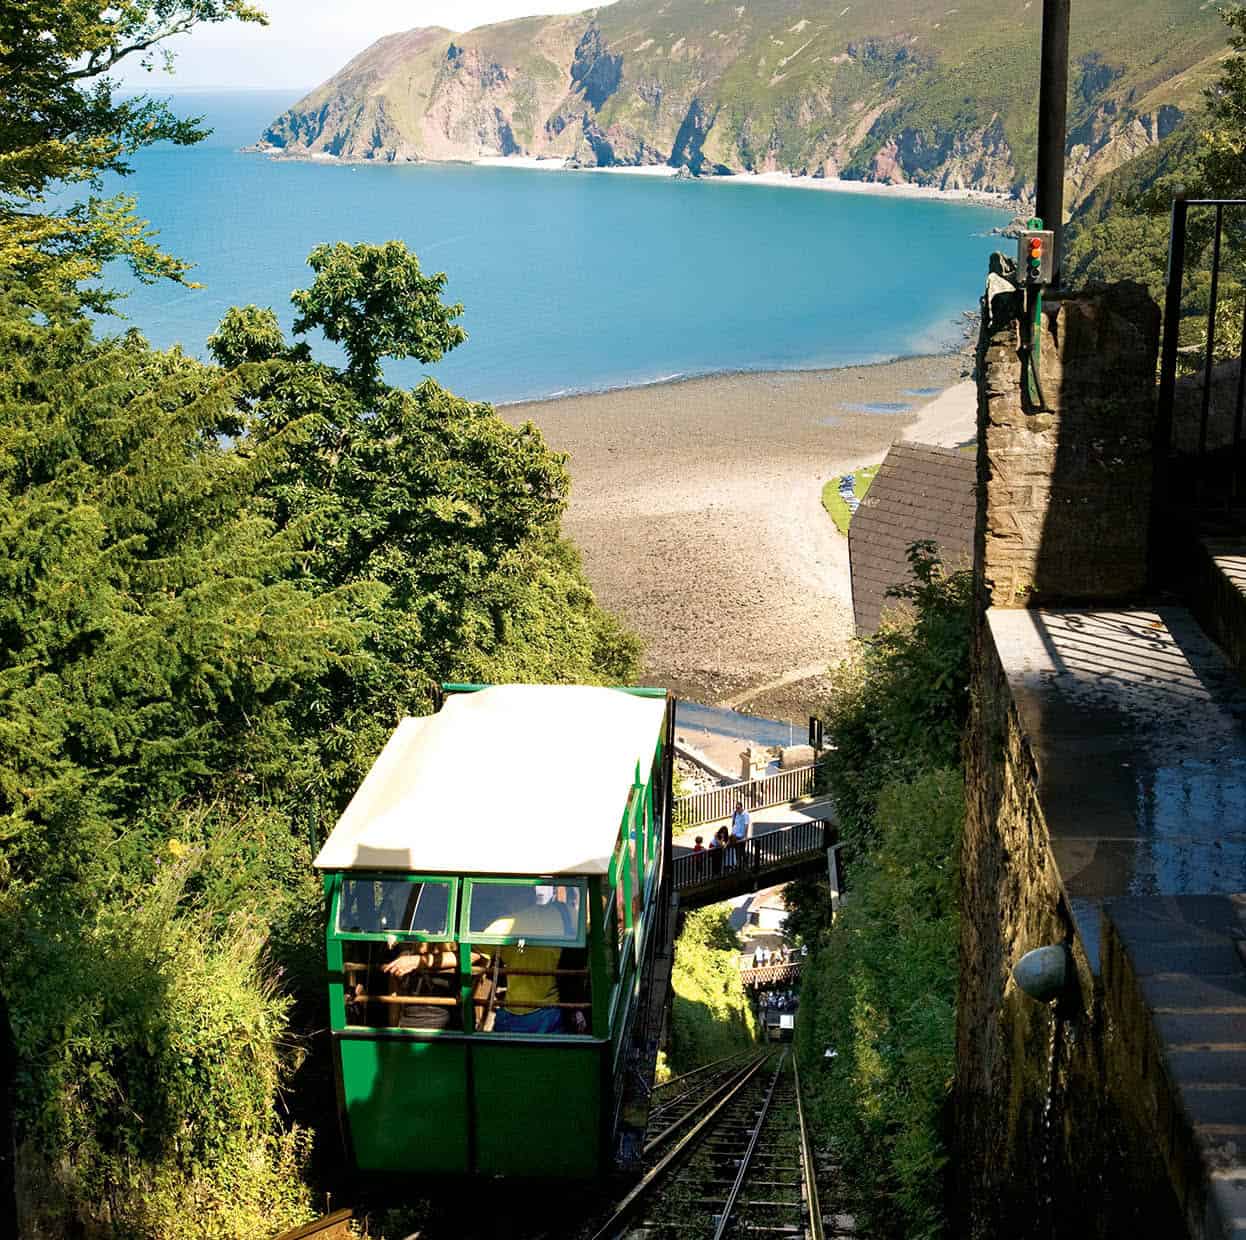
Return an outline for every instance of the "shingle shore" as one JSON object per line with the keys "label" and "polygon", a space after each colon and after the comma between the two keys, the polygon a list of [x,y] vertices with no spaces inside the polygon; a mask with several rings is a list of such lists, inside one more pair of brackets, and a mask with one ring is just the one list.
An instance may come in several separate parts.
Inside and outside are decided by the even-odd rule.
{"label": "shingle shore", "polygon": [[[507,420],[536,422],[553,448],[569,453],[574,488],[564,528],[579,547],[599,600],[622,617],[647,643],[647,679],[704,701],[728,700],[757,686],[803,672],[814,674],[841,655],[853,631],[846,545],[821,507],[822,484],[841,473],[879,460],[931,398],[909,394],[924,389],[946,389],[961,378],[960,355],[941,355],[838,370],[725,375],[505,407]],[[779,717],[800,717],[811,686],[796,684],[754,699]],[[853,412],[850,406],[912,404],[909,412]]]}

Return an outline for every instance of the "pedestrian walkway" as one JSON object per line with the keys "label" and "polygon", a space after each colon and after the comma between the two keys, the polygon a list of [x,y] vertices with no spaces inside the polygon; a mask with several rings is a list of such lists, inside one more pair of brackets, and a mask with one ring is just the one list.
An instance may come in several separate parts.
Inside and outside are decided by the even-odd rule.
{"label": "pedestrian walkway", "polygon": [[758,832],[755,819],[752,837],[727,847],[691,852],[685,850],[673,860],[673,885],[682,908],[702,907],[812,873],[826,872],[837,840],[837,832],[833,820],[807,817],[791,820],[789,811],[789,821]]}

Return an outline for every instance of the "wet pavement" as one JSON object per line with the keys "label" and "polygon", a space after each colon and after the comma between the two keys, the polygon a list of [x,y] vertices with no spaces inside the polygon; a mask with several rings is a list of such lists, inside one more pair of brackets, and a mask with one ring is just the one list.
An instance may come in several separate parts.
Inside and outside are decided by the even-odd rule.
{"label": "wet pavement", "polygon": [[[1149,610],[991,610],[987,619],[1039,775],[1039,797],[1054,856],[1090,966],[1103,977],[1117,1029],[1131,1028],[1137,1047],[1149,1046],[1136,1032],[1150,1022],[1158,1043],[1157,1058],[1139,1049],[1138,1079],[1167,1116],[1155,1133],[1188,1217],[1202,1219],[1206,1234],[1246,1239],[1246,894],[1246,841],[1246,694],[1235,670],[1183,607]],[[1217,568],[1239,590],[1246,581],[1246,557],[1218,557]]]}
{"label": "wet pavement", "polygon": [[1039,771],[1041,801],[1060,875],[1074,904],[1088,907],[1114,896],[1231,893],[1246,886],[1246,696],[1234,670],[1183,607],[1130,611],[992,610],[987,618]]}

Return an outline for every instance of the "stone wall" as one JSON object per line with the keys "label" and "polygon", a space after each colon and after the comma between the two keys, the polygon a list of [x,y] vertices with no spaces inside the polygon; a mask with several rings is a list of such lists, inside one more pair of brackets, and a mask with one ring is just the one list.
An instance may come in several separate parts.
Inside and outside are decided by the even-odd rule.
{"label": "stone wall", "polygon": [[[967,806],[961,858],[960,980],[954,1125],[953,1234],[964,1240],[1185,1236],[1189,1234],[1156,1131],[1157,1111],[1143,1105],[1153,1040],[1149,1018],[1115,951],[1102,968],[1100,908],[1073,907],[1060,875],[1043,811],[1043,780],[986,616],[986,608],[1106,604],[1142,594],[1147,582],[1158,309],[1139,285],[1121,284],[1049,303],[1042,318],[1041,403],[1023,391],[1021,296],[1004,277],[1005,265],[997,257],[987,290],[979,349],[978,500],[974,571],[982,605],[976,630],[970,724],[966,747]],[[1019,992],[1010,969],[1027,950],[1049,944],[1066,944],[1075,977],[1058,1004],[1041,1004]]]}
{"label": "stone wall", "polygon": [[[1138,1049],[1152,1038],[1145,1008],[1136,1002],[1127,981],[1105,985],[1096,975],[1097,943],[1080,936],[1052,855],[1038,794],[1039,774],[989,631],[984,623],[977,631],[972,709],[967,750],[967,809],[961,859],[960,973],[955,1118],[955,1235],[965,1240],[993,1238],[1107,1240],[1125,1235],[1178,1237],[1187,1235],[1155,1134],[1152,1117],[1141,1106],[1147,1059]],[[1028,949],[1052,943],[1067,943],[1076,969],[1076,981],[1058,1007],[1036,1002],[1021,993],[1011,978],[1011,967]]]}
{"label": "stone wall", "polygon": [[993,606],[1007,607],[1054,601],[1123,599],[1141,592],[1148,578],[1147,545],[1155,403],[1154,382],[1159,330],[1159,309],[1139,284],[1122,283],[1046,304],[1043,314],[1040,355],[1041,401],[1036,403],[1025,393],[1022,373],[1023,309],[1021,295],[1005,277],[998,255],[986,291],[979,351],[979,492],[987,501],[979,506],[975,555]]}

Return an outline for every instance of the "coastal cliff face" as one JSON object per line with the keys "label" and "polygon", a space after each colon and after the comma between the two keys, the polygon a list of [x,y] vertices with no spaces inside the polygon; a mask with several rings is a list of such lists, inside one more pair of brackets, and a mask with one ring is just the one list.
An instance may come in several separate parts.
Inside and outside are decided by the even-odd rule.
{"label": "coastal cliff face", "polygon": [[[574,16],[520,19],[458,34],[436,27],[381,38],[266,129],[260,144],[276,154],[384,161],[439,160],[514,155],[557,157],[588,166],[668,165],[706,174],[773,171],[1026,195],[1034,156],[1040,6],[1026,0],[962,0],[954,8],[931,0],[883,0],[830,6],[810,0],[621,0]],[[1179,124],[1224,49],[1224,30],[1214,10],[1193,0],[1098,0],[1079,7],[1074,19],[1069,186],[1071,202]]]}

